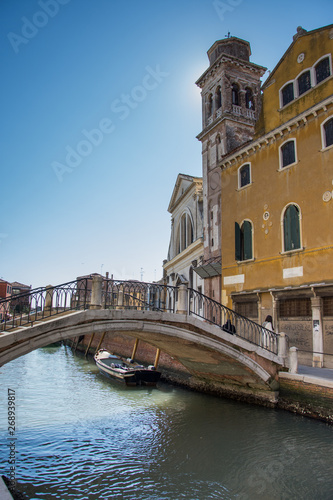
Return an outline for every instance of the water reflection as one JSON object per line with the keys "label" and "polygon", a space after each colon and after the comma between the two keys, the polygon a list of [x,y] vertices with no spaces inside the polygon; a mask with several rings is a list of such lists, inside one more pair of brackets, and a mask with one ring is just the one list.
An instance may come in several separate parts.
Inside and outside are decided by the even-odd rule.
{"label": "water reflection", "polygon": [[[94,364],[80,357],[74,357],[69,349],[63,346],[37,350],[0,368],[2,386],[7,394],[8,386],[17,390],[17,446],[18,454],[17,475],[23,491],[32,499],[176,499],[321,499],[330,499],[333,487],[332,448],[332,428],[325,424],[280,411],[239,404],[162,385],[158,389],[128,388],[114,384],[100,375]],[[3,439],[7,439],[6,428],[6,407],[2,407],[0,418]],[[6,451],[1,449],[1,459],[7,461]]]}

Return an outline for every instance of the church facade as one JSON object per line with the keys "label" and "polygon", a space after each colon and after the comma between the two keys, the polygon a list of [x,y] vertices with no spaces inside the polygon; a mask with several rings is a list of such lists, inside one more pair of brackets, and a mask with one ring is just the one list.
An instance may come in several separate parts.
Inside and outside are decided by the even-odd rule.
{"label": "church facade", "polygon": [[175,286],[183,284],[201,293],[204,293],[204,281],[193,270],[203,262],[203,211],[202,178],[183,174],[179,174],[176,181],[169,205],[168,210],[171,215],[171,231],[168,258],[164,261],[163,266],[164,276],[162,281],[168,285]]}

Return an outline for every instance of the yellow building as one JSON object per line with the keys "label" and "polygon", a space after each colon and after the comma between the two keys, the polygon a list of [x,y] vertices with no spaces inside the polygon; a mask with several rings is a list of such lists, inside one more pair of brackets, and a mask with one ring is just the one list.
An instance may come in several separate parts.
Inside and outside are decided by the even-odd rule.
{"label": "yellow building", "polygon": [[275,329],[288,333],[291,345],[298,346],[300,362],[333,368],[333,334],[333,191],[333,74],[332,70],[333,24],[308,32],[299,27],[292,43],[262,87],[262,107],[253,140],[225,155],[219,163],[221,170],[222,283],[222,303],[262,323],[267,315],[272,315]]}

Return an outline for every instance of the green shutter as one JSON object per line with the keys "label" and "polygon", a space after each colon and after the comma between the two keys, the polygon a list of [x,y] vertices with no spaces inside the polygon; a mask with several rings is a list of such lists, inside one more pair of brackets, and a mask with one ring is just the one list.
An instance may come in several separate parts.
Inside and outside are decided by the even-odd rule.
{"label": "green shutter", "polygon": [[299,213],[298,208],[294,205],[290,205],[287,209],[285,213],[284,220],[284,250],[288,251],[300,248],[300,236]]}
{"label": "green shutter", "polygon": [[250,222],[246,220],[243,224],[242,228],[243,236],[243,248],[244,260],[252,259],[252,226]]}
{"label": "green shutter", "polygon": [[242,260],[241,249],[241,232],[239,224],[236,221],[235,224],[235,257],[236,261],[238,261]]}

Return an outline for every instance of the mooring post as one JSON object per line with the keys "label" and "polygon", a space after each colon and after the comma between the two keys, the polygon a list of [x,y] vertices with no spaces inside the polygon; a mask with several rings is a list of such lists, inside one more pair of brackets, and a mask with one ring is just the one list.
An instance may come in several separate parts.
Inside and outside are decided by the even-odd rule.
{"label": "mooring post", "polygon": [[102,276],[96,275],[92,277],[92,291],[90,308],[93,309],[101,309],[102,307],[102,286],[103,280]]}
{"label": "mooring post", "polygon": [[160,350],[161,349],[157,348],[156,353],[154,365],[154,368],[157,369],[159,361],[160,355]]}
{"label": "mooring post", "polygon": [[283,332],[281,332],[278,336],[278,356],[282,357],[285,360],[287,357],[287,337],[285,333]]}
{"label": "mooring post", "polygon": [[289,350],[289,372],[292,373],[298,373],[298,349],[295,347],[291,347]]}
{"label": "mooring post", "polygon": [[85,357],[86,357],[88,353],[90,348],[95,335],[95,333],[92,333],[92,334],[89,341],[87,348],[85,352]]}
{"label": "mooring post", "polygon": [[131,358],[133,360],[134,360],[136,353],[139,342],[139,341],[138,337],[135,341],[135,342],[132,353]]}
{"label": "mooring post", "polygon": [[95,354],[96,353],[97,353],[100,348],[106,334],[106,332],[103,332],[103,333],[99,342],[96,348]]}
{"label": "mooring post", "polygon": [[178,291],[177,309],[176,312],[178,314],[187,314],[187,298],[188,290],[186,285],[183,284],[179,286]]}

